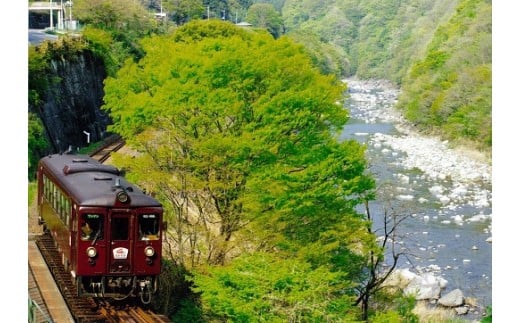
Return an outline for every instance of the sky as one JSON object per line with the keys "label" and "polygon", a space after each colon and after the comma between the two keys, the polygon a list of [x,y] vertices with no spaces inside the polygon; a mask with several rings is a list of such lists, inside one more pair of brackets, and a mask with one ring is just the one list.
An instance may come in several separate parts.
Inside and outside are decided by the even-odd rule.
{"label": "sky", "polygon": [[[1,23],[2,30],[1,69],[2,78],[1,89],[3,105],[0,132],[4,155],[4,188],[2,192],[2,215],[0,224],[7,236],[3,235],[4,251],[0,266],[3,294],[0,306],[7,309],[2,313],[20,313],[21,318],[25,318],[27,307],[27,210],[27,107],[28,16],[27,11],[28,1],[8,1],[3,4],[4,11]],[[516,264],[511,263],[519,254],[516,248],[516,238],[520,231],[518,224],[520,217],[516,203],[516,186],[519,182],[517,142],[520,110],[517,96],[520,92],[518,83],[515,82],[519,75],[519,53],[516,33],[519,29],[516,2],[496,1],[493,5],[493,315],[496,322],[507,322],[517,305],[514,294],[520,285],[516,279]]]}

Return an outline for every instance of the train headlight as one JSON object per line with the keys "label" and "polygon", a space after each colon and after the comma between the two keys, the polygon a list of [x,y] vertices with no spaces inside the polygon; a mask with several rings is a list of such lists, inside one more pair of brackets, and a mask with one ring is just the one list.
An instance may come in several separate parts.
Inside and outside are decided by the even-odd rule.
{"label": "train headlight", "polygon": [[144,250],[145,255],[148,257],[152,257],[155,253],[155,251],[153,247],[149,246],[147,246]]}
{"label": "train headlight", "polygon": [[121,191],[117,193],[117,198],[119,202],[123,203],[127,203],[129,201],[129,197],[127,193],[125,191]]}
{"label": "train headlight", "polygon": [[88,257],[93,258],[97,255],[97,250],[93,247],[88,247],[86,251]]}

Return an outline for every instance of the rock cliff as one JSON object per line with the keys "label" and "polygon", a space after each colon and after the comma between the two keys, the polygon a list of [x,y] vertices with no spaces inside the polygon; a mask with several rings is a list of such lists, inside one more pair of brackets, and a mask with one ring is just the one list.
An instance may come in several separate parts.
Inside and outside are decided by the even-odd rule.
{"label": "rock cliff", "polygon": [[111,121],[108,115],[99,109],[104,101],[103,81],[106,77],[105,67],[101,59],[96,57],[88,51],[83,51],[72,59],[53,59],[50,63],[51,71],[48,82],[48,87],[42,98],[43,102],[37,112],[44,125],[47,136],[54,152],[62,152],[68,149],[87,146],[89,142],[94,142],[106,137],[106,127]]}

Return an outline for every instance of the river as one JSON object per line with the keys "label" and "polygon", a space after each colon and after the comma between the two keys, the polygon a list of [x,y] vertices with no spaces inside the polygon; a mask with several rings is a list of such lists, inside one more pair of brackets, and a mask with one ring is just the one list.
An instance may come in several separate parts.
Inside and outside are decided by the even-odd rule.
{"label": "river", "polygon": [[[369,81],[347,80],[350,94],[345,106],[350,111],[350,120],[343,130],[340,139],[354,139],[367,146],[366,156],[378,185],[390,184],[393,193],[392,204],[396,212],[406,217],[398,228],[401,238],[397,246],[409,256],[400,258],[398,267],[417,273],[430,272],[445,279],[447,284],[442,294],[458,289],[462,290],[465,297],[475,299],[479,308],[468,314],[468,318],[480,318],[486,306],[491,305],[492,275],[492,195],[491,164],[477,153],[450,147],[450,142],[422,136],[412,130],[394,108],[399,91],[383,81]],[[374,201],[371,205],[371,213],[376,216],[374,228],[381,227],[383,201]]]}

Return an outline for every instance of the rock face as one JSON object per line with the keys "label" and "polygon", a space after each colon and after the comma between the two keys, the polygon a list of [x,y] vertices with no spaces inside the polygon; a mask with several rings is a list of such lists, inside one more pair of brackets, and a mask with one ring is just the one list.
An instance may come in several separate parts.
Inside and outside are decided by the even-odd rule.
{"label": "rock face", "polygon": [[70,147],[74,148],[87,146],[89,142],[97,141],[106,137],[106,127],[111,121],[107,114],[100,110],[103,100],[104,93],[103,88],[103,81],[106,77],[105,67],[101,59],[94,57],[89,51],[84,51],[76,56],[74,60],[55,60],[51,61],[52,79],[48,80],[49,87],[43,96],[43,103],[37,112],[44,125],[47,136],[55,153],[65,151]]}

